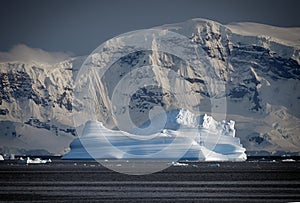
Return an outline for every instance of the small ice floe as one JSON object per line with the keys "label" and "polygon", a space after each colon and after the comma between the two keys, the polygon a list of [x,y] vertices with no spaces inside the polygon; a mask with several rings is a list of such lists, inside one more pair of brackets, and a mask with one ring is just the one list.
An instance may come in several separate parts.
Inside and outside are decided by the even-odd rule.
{"label": "small ice floe", "polygon": [[220,167],[220,164],[218,163],[213,163],[215,164],[210,164],[211,167]]}
{"label": "small ice floe", "polygon": [[283,159],[282,162],[295,162],[295,160],[293,159]]}
{"label": "small ice floe", "polygon": [[21,157],[18,161],[18,163],[25,164],[44,164],[53,162],[51,160],[51,159],[46,160],[42,160],[41,158],[30,159],[28,156],[26,159],[24,159]]}
{"label": "small ice floe", "polygon": [[15,155],[13,154],[10,155],[10,160],[15,160]]}
{"label": "small ice floe", "polygon": [[188,166],[188,164],[186,163],[172,162],[172,165],[175,166]]}

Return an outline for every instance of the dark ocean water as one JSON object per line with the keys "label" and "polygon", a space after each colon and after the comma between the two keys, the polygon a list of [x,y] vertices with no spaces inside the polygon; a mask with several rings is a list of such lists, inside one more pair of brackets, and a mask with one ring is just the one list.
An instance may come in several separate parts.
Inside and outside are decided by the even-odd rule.
{"label": "dark ocean water", "polygon": [[0,202],[58,202],[296,202],[300,202],[300,162],[283,162],[279,161],[273,162],[268,161],[226,162],[208,162],[188,163],[188,166],[173,166],[163,171],[148,175],[140,176],[133,176],[117,173],[105,168],[96,162],[88,161],[57,161],[52,163],[43,165],[24,165],[8,162],[0,162]]}

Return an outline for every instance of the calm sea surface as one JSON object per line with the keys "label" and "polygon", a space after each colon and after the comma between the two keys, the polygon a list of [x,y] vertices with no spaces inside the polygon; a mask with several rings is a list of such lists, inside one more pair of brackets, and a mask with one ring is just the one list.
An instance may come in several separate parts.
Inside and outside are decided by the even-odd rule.
{"label": "calm sea surface", "polygon": [[23,165],[14,163],[0,162],[0,202],[116,202],[296,202],[300,202],[300,162],[270,162],[268,161],[231,163],[233,162],[222,162],[214,163],[210,162],[188,163],[188,166],[173,166],[163,171],[154,174],[141,176],[131,176],[117,173],[107,169],[96,162],[84,161],[54,161],[53,163],[42,165]]}

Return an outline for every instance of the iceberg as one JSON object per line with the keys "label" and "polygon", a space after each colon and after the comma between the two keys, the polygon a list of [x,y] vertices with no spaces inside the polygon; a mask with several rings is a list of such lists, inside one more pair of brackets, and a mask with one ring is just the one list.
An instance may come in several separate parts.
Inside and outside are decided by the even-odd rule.
{"label": "iceberg", "polygon": [[[70,145],[70,152],[64,155],[61,159],[152,159],[175,160],[198,161],[244,161],[248,158],[245,153],[246,149],[240,144],[239,138],[235,137],[234,121],[215,121],[210,115],[197,115],[187,110],[182,109],[180,110],[174,110],[167,113],[167,122],[164,129],[158,132],[153,129],[149,129],[139,138],[143,128],[133,129],[128,132],[117,130],[112,130],[105,127],[101,122],[88,120],[85,124],[82,135],[80,138],[74,140]],[[155,120],[161,118],[158,114],[151,122],[156,122]]]}

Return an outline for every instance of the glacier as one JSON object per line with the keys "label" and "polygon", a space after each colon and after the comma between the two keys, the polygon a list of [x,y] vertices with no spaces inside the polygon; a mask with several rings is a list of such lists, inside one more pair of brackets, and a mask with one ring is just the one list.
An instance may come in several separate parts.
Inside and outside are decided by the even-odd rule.
{"label": "glacier", "polygon": [[[84,127],[82,135],[80,138],[74,140],[70,145],[71,151],[62,157],[62,159],[147,159],[163,160],[212,161],[245,161],[247,158],[245,151],[247,150],[240,144],[239,138],[235,137],[234,121],[216,121],[210,116],[206,114],[202,115],[197,115],[187,110],[181,109],[171,111],[167,113],[167,122],[164,129],[159,132],[155,132],[155,126],[152,130],[145,132],[146,139],[139,139],[140,132],[145,128],[133,129],[129,132],[107,129],[100,121],[87,121]],[[160,120],[161,115],[156,115],[151,122],[158,123],[154,120]],[[184,126],[180,129],[178,125]]]}

